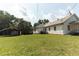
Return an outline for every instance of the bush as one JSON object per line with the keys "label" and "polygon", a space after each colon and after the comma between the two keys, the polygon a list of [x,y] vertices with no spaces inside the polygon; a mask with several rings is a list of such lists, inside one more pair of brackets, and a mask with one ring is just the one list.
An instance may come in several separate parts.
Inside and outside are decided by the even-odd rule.
{"label": "bush", "polygon": [[45,31],[40,31],[40,34],[49,34]]}

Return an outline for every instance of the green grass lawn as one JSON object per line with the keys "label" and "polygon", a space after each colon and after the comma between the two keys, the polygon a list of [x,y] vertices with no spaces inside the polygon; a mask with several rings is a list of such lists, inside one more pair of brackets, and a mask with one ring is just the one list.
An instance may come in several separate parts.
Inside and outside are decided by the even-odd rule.
{"label": "green grass lawn", "polygon": [[19,55],[22,56],[59,56],[66,55],[70,56],[75,55],[73,56],[79,55],[79,36],[75,36],[65,35],[51,35],[45,34],[47,35],[36,34],[38,35],[24,35],[18,36],[8,37],[0,36],[0,55],[6,56],[4,55],[19,56]]}

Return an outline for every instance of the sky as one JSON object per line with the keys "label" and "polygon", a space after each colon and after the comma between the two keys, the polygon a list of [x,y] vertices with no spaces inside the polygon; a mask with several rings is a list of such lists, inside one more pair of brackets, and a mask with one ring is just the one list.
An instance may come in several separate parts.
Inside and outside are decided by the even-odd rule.
{"label": "sky", "polygon": [[21,2],[18,2],[18,0],[13,0],[14,1],[11,0],[7,1],[9,0],[5,1],[3,0],[1,1],[0,2],[0,10],[6,11],[11,14],[14,15],[19,18],[24,18],[24,20],[29,21],[33,24],[32,25],[40,19],[49,19],[49,21],[53,21],[57,19],[57,18],[61,18],[65,16],[66,15],[67,15],[69,9],[72,13],[76,13],[79,17],[79,4],[73,3],[26,3],[26,1],[24,0],[19,0]]}

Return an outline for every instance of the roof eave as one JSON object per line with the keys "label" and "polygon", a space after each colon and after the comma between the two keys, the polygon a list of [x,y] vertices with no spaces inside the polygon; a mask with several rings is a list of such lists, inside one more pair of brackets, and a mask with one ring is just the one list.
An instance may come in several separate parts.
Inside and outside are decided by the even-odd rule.
{"label": "roof eave", "polygon": [[64,21],[63,23],[54,24],[52,25],[46,26],[44,27],[48,27],[60,25],[64,24]]}

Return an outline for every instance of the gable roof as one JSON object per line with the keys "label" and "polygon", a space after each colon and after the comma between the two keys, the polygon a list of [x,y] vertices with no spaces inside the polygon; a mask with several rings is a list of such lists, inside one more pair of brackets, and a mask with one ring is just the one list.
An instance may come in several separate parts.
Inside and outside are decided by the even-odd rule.
{"label": "gable roof", "polygon": [[78,18],[76,14],[72,14],[70,15],[64,17],[64,18],[56,20],[57,21],[47,23],[46,25],[45,23],[45,27],[52,26],[53,25],[62,24],[63,23],[71,17],[74,16]]}

